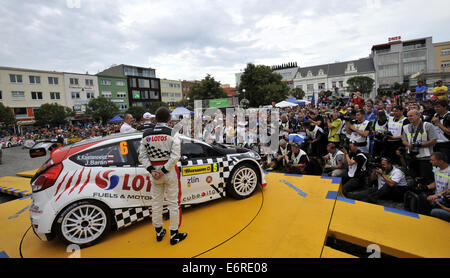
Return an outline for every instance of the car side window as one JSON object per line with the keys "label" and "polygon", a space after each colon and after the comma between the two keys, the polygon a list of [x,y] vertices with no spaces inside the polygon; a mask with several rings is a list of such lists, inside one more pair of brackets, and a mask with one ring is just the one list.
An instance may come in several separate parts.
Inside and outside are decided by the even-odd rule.
{"label": "car side window", "polygon": [[128,148],[127,141],[122,141],[93,149],[74,155],[70,158],[74,162],[83,166],[90,167],[102,167],[117,166],[130,165],[131,163],[130,152],[129,154]]}
{"label": "car side window", "polygon": [[181,154],[182,156],[186,156],[189,158],[201,158],[206,156],[206,155],[202,146],[203,145],[192,143],[186,142],[182,142],[181,147]]}

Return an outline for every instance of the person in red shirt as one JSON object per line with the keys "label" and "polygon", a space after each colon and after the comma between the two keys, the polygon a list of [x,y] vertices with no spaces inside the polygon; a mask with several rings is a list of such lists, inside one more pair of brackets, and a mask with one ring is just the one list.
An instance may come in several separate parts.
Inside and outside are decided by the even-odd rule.
{"label": "person in red shirt", "polygon": [[364,107],[365,103],[365,101],[363,97],[362,96],[361,92],[357,91],[359,92],[356,92],[356,96],[351,100],[353,104],[354,105],[358,105],[360,107]]}

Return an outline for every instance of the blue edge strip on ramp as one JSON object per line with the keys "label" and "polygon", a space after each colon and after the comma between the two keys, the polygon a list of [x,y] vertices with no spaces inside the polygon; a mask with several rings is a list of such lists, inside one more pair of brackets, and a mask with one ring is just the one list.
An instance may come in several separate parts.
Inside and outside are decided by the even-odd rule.
{"label": "blue edge strip on ramp", "polygon": [[0,258],[9,258],[9,257],[5,251],[1,251],[0,254]]}

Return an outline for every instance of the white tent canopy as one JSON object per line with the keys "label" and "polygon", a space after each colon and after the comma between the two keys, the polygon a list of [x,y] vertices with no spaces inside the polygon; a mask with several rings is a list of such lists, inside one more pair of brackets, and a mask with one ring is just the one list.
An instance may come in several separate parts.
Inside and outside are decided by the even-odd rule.
{"label": "white tent canopy", "polygon": [[286,101],[282,101],[278,103],[275,106],[279,108],[294,107],[299,105],[297,104]]}

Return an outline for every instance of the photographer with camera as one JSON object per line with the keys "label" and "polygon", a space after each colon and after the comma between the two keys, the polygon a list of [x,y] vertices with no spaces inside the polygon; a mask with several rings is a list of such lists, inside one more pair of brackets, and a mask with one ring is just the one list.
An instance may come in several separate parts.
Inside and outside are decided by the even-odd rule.
{"label": "photographer with camera", "polygon": [[409,174],[413,177],[421,177],[430,183],[433,179],[432,167],[430,163],[430,158],[433,151],[433,147],[437,141],[437,135],[432,124],[422,121],[420,111],[416,110],[410,110],[407,115],[410,124],[403,126],[403,132],[402,139],[408,155],[408,162]]}
{"label": "photographer with camera", "polygon": [[319,156],[319,157],[323,155],[325,147],[323,145],[323,139],[325,135],[323,130],[320,127],[309,122],[305,122],[304,125],[307,137],[306,138],[306,142],[310,145],[308,149],[310,151],[307,151],[308,155],[315,155]]}
{"label": "photographer with camera", "polygon": [[378,157],[383,156],[386,151],[388,135],[392,135],[391,134],[388,130],[387,123],[388,123],[386,115],[384,111],[379,111],[377,118],[377,119],[371,127],[371,131],[374,135],[374,140],[373,151],[372,153],[373,157]]}
{"label": "photographer with camera", "polygon": [[307,165],[309,161],[308,155],[304,151],[300,149],[300,145],[297,143],[292,143],[291,146],[291,151],[287,154],[286,159],[286,166],[285,168],[287,173],[298,174],[305,174]]}
{"label": "photographer with camera", "polygon": [[403,146],[402,138],[403,128],[405,125],[409,124],[409,120],[404,116],[404,107],[396,105],[393,109],[393,116],[389,118],[387,126],[388,130],[391,134],[387,136],[386,155],[396,164],[400,164],[398,157],[396,155],[397,150]]}
{"label": "photographer with camera", "polygon": [[[431,155],[430,161],[433,167],[434,177],[434,181],[427,185],[422,184],[418,184],[414,191],[417,193],[416,198],[418,198],[418,205],[417,209],[419,213],[426,214],[430,214],[430,211],[437,209],[441,209],[445,211],[450,207],[449,197],[450,183],[450,168],[447,162],[447,157],[444,153],[436,152]],[[445,216],[446,213],[439,210],[433,212],[438,215],[444,214]]]}
{"label": "photographer with camera", "polygon": [[437,100],[434,107],[436,112],[431,121],[435,128],[438,137],[436,145],[434,147],[434,152],[440,152],[445,153],[447,157],[450,157],[450,113],[448,109],[448,100]]}
{"label": "photographer with camera", "polygon": [[366,175],[366,166],[368,159],[358,148],[355,142],[351,141],[349,145],[349,149],[343,148],[341,149],[344,154],[344,161],[348,166],[348,171],[347,176],[343,180],[343,187],[342,192],[347,198],[349,193],[354,191],[365,186],[364,178]]}
{"label": "photographer with camera", "polygon": [[361,152],[368,153],[369,151],[368,141],[368,137],[370,133],[370,128],[369,121],[365,120],[365,110],[357,110],[356,113],[356,122],[347,121],[345,122],[346,126],[346,130],[348,134],[351,134],[350,141],[353,141]]}
{"label": "photographer with camera", "polygon": [[328,143],[332,143],[339,147],[340,141],[340,132],[339,132],[342,128],[343,122],[339,117],[339,113],[335,111],[332,111],[325,119],[325,123],[327,124],[329,132],[328,133]]}
{"label": "photographer with camera", "polygon": [[267,163],[267,171],[283,169],[286,167],[288,159],[288,155],[290,151],[290,147],[286,142],[286,140],[282,139],[279,142],[279,146],[277,151],[274,155],[274,157],[271,161]]}
{"label": "photographer with camera", "polygon": [[340,150],[336,148],[338,147],[333,143],[328,143],[327,148],[328,154],[322,157],[325,162],[323,173],[324,176],[339,177],[343,177],[345,176],[347,171],[346,166],[344,162],[344,158],[345,154]]}

